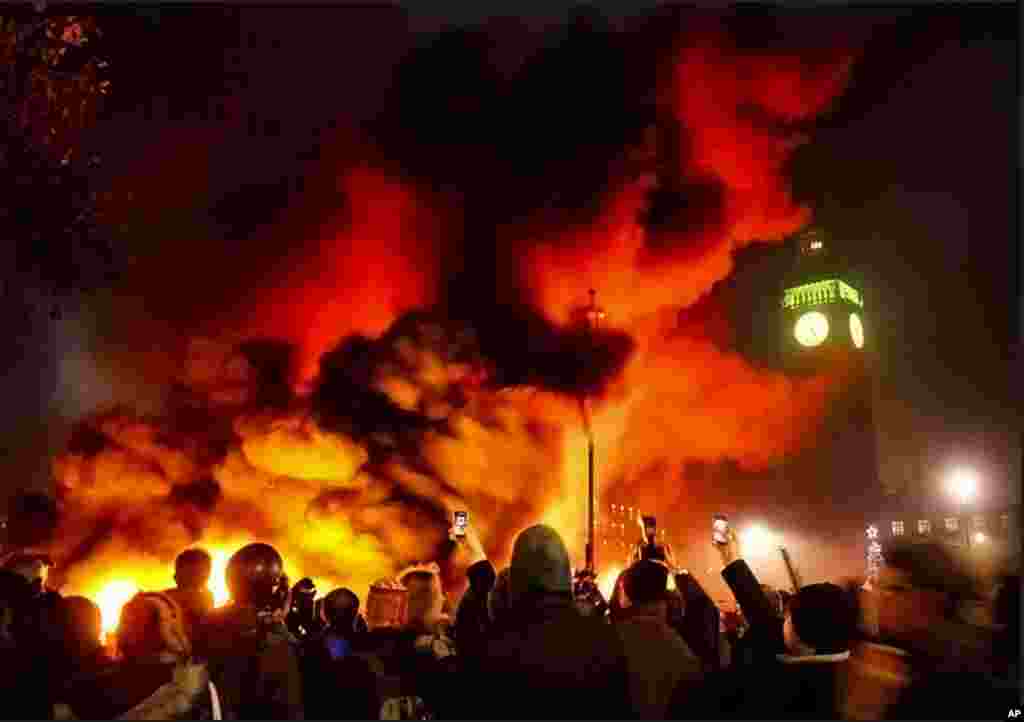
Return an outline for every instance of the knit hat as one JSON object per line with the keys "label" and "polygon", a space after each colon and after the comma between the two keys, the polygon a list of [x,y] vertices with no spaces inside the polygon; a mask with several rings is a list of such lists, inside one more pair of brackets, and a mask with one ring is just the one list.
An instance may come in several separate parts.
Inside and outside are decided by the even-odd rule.
{"label": "knit hat", "polygon": [[558,593],[571,594],[572,590],[571,570],[568,552],[559,534],[553,529],[545,525],[536,525],[521,532],[515,541],[511,564],[510,580],[512,593],[516,596],[532,593]]}
{"label": "knit hat", "polygon": [[850,641],[854,634],[857,621],[856,610],[848,596],[840,587],[829,583],[821,583],[802,587],[790,603],[791,620],[795,631],[802,641],[816,650],[818,654],[835,654],[848,650]]}

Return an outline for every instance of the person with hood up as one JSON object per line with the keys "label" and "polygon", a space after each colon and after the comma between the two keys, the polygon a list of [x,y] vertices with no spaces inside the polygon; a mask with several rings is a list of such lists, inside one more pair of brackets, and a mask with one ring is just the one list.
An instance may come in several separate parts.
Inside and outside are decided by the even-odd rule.
{"label": "person with hood up", "polygon": [[[629,679],[624,647],[613,627],[600,618],[581,615],[574,602],[569,554],[558,532],[545,525],[535,525],[520,533],[514,543],[510,575],[512,605],[508,620],[493,631],[479,664],[469,672],[463,687],[474,690],[475,705],[466,705],[464,715],[471,717],[575,719],[622,719],[633,716],[630,702]],[[478,701],[487,700],[488,708],[482,712]]]}
{"label": "person with hood up", "polygon": [[629,601],[625,616],[614,625],[624,644],[630,673],[631,695],[635,712],[640,719],[664,719],[670,699],[679,684],[699,685],[703,678],[701,662],[679,635],[668,623],[668,568],[650,559],[635,563],[627,570],[624,581],[625,596]]}
{"label": "person with hood up", "polygon": [[190,662],[191,646],[184,626],[183,613],[174,600],[162,593],[139,593],[122,608],[117,633],[118,659],[115,664],[100,668],[85,669],[70,679],[59,695],[53,716],[58,719],[128,719],[143,720],[220,719],[219,696],[210,681],[205,666]]}

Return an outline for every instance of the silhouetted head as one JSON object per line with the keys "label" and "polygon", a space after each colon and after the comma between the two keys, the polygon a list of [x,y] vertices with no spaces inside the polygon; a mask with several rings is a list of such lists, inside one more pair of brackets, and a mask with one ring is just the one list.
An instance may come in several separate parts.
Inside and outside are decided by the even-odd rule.
{"label": "silhouetted head", "polygon": [[666,567],[653,561],[644,560],[635,563],[627,570],[624,580],[624,592],[633,605],[646,605],[666,601],[668,571]]}
{"label": "silhouetted head", "polygon": [[341,588],[331,591],[323,600],[323,612],[327,623],[335,630],[346,635],[354,631],[359,612],[360,601],[357,595],[347,588]]}
{"label": "silhouetted head", "polygon": [[210,555],[204,550],[197,547],[183,551],[176,559],[174,580],[179,589],[192,590],[203,588],[207,585],[212,571],[212,561]]}
{"label": "silhouetted head", "polygon": [[515,540],[511,564],[511,589],[515,599],[530,594],[572,594],[572,575],[568,552],[564,543],[558,532],[546,525],[536,525],[521,532]]}
{"label": "silhouetted head", "polygon": [[101,648],[102,624],[102,616],[100,608],[88,598],[80,596],[69,596],[61,599],[59,603],[58,619],[61,627],[60,635],[64,643],[66,653],[72,657],[82,657]]}

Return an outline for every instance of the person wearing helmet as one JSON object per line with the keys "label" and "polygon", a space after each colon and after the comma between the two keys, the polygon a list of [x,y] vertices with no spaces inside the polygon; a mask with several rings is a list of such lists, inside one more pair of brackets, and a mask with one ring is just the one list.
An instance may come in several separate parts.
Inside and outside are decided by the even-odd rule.
{"label": "person wearing helmet", "polygon": [[226,571],[226,580],[231,602],[209,615],[196,646],[197,652],[208,660],[211,677],[221,694],[225,719],[303,719],[303,706],[297,641],[288,631],[283,621],[289,606],[289,585],[281,555],[269,544],[255,543],[243,547],[230,558]]}

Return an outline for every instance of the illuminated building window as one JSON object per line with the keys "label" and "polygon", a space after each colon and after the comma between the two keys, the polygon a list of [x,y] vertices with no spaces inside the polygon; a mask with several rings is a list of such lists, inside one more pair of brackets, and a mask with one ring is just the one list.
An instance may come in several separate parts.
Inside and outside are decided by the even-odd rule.
{"label": "illuminated building window", "polygon": [[924,519],[918,521],[918,533],[923,535],[931,533],[931,524],[930,520]]}
{"label": "illuminated building window", "polygon": [[905,534],[904,523],[902,520],[892,521],[892,532],[894,536],[901,536]]}
{"label": "illuminated building window", "polygon": [[945,527],[947,531],[958,531],[958,519],[952,517],[945,519]]}

